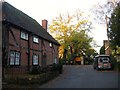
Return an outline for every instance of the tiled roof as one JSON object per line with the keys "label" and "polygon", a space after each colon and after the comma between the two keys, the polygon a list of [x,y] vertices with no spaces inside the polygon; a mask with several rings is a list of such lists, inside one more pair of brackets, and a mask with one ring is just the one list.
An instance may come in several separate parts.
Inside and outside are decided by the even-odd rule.
{"label": "tiled roof", "polygon": [[60,45],[49,33],[45,30],[44,29],[38,22],[26,14],[19,10],[14,7],[8,3],[6,2],[2,2],[2,10],[3,16],[2,20],[6,21],[7,22],[11,23],[24,29],[28,31],[29,32],[31,32],[46,40],[49,40],[47,41],[52,42],[58,45]]}

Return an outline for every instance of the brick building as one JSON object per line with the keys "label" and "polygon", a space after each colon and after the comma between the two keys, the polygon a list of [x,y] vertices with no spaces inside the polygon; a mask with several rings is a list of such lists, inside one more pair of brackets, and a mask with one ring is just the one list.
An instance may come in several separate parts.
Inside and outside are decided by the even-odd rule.
{"label": "brick building", "polygon": [[42,26],[35,20],[16,8],[6,2],[2,2],[2,39],[3,37],[2,44],[2,56],[3,69],[5,73],[18,73],[16,74],[23,73],[27,73],[32,66],[38,66],[45,67],[54,63],[58,63],[58,48],[60,45],[47,31],[47,20],[42,20]]}

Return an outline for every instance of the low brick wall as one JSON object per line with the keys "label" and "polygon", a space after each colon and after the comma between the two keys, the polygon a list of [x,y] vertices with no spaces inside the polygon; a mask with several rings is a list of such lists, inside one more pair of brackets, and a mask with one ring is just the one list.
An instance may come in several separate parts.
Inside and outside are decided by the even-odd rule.
{"label": "low brick wall", "polygon": [[52,71],[54,72],[41,73],[43,74],[35,75],[28,74],[16,75],[17,76],[13,75],[6,75],[5,78],[4,82],[8,83],[5,85],[10,84],[42,84],[58,76],[59,74],[59,72],[57,71]]}
{"label": "low brick wall", "polygon": [[4,73],[6,74],[13,75],[11,74],[15,75],[18,74],[16,75],[21,74],[26,74],[27,72],[27,67],[25,66],[15,66],[17,67],[13,66],[15,67],[8,67],[4,69]]}
{"label": "low brick wall", "polygon": [[[3,88],[11,88],[10,84],[11,85],[18,86],[18,85],[25,86],[30,85],[28,86],[35,85],[40,85],[56,77],[60,74],[62,73],[62,65],[60,64],[54,64],[43,68],[39,67],[32,67],[31,71],[27,73],[20,74],[18,74],[22,72],[24,68],[20,70],[20,67],[19,69],[17,68],[14,69],[14,71],[18,69],[19,70],[21,71],[17,71],[15,75],[15,71],[14,73],[9,73],[13,71],[8,72],[8,75],[6,72],[5,76],[4,81],[6,84],[3,85]],[[8,71],[12,69],[8,68],[10,69],[6,71]],[[27,67],[25,70],[26,72]]]}
{"label": "low brick wall", "polygon": [[[22,73],[25,72],[22,70],[26,70],[24,71],[26,72],[27,68],[28,67],[24,68],[26,67],[18,68],[9,68],[9,71],[7,68],[8,74],[6,72],[4,82],[8,83],[7,84],[2,86],[6,87],[11,84],[16,85],[16,84],[19,85],[27,85],[32,84],[30,85],[34,84],[38,84],[40,85],[56,77],[60,74],[62,73],[62,65],[60,64],[54,64],[43,68],[39,67],[32,67],[30,72],[27,73]],[[14,72],[11,71],[11,69],[14,69]]]}

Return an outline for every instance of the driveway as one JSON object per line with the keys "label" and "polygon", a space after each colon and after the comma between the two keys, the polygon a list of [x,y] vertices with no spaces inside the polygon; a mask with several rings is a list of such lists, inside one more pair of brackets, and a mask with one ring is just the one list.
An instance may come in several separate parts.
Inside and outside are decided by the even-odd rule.
{"label": "driveway", "polygon": [[117,71],[109,70],[102,70],[98,71],[93,69],[92,65],[64,65],[63,68],[64,69],[63,74],[62,74],[58,77],[53,80],[52,80],[45,84],[39,87],[40,88],[118,88],[118,73]]}

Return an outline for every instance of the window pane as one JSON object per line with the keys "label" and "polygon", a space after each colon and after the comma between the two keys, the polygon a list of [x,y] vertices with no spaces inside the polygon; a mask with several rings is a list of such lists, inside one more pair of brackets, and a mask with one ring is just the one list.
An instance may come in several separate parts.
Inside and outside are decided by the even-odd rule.
{"label": "window pane", "polygon": [[38,60],[34,60],[33,65],[38,65]]}
{"label": "window pane", "polygon": [[21,38],[25,39],[25,33],[21,32]]}
{"label": "window pane", "polygon": [[24,32],[21,32],[21,38],[28,40],[28,34]]}
{"label": "window pane", "polygon": [[56,65],[57,63],[57,59],[55,57],[54,62]]}
{"label": "window pane", "polygon": [[38,38],[37,37],[33,37],[33,41],[37,43],[38,43]]}
{"label": "window pane", "polygon": [[21,59],[17,58],[15,60],[15,65],[19,65],[20,64],[19,61]]}
{"label": "window pane", "polygon": [[28,35],[29,34],[25,33],[25,39],[28,40]]}
{"label": "window pane", "polygon": [[38,55],[34,55],[33,58],[33,65],[38,65]]}
{"label": "window pane", "polygon": [[16,57],[20,58],[18,57],[20,57],[20,53],[18,52],[16,52]]}
{"label": "window pane", "polygon": [[10,53],[10,65],[14,65],[15,55],[15,54],[12,50]]}
{"label": "window pane", "polygon": [[14,59],[10,59],[10,65],[14,65]]}
{"label": "window pane", "polygon": [[16,52],[15,64],[15,65],[19,65],[20,59],[20,53],[18,52]]}
{"label": "window pane", "polygon": [[49,43],[49,46],[52,47],[52,43]]}

